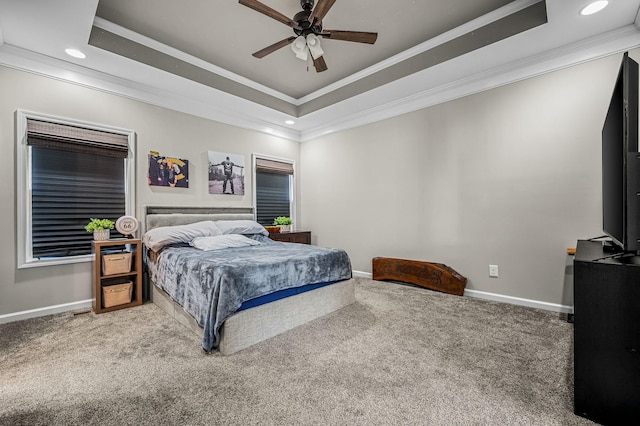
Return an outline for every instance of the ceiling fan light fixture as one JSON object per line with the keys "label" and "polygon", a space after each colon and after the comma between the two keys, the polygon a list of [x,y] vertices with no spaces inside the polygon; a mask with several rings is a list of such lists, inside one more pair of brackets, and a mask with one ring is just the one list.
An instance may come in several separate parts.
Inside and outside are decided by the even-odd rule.
{"label": "ceiling fan light fixture", "polygon": [[321,47],[320,38],[313,34],[309,34],[306,39],[306,43],[311,54],[314,59],[321,57],[325,53]]}
{"label": "ceiling fan light fixture", "polygon": [[[323,19],[338,0],[299,0],[303,10],[297,13],[294,17],[290,18],[258,0],[239,0],[239,3],[290,27],[295,35],[272,44],[252,54],[255,58],[262,58],[289,44],[297,58],[307,62],[310,53],[313,60],[313,66],[318,73],[328,70],[327,65],[323,57],[324,52],[321,46],[321,38],[329,38],[337,40],[359,43],[375,44],[378,34],[374,32],[335,30],[323,30]],[[310,65],[307,64],[307,71]]]}
{"label": "ceiling fan light fixture", "polygon": [[308,52],[307,47],[306,40],[304,36],[299,36],[292,42],[291,47],[297,58],[306,61],[308,56]]}

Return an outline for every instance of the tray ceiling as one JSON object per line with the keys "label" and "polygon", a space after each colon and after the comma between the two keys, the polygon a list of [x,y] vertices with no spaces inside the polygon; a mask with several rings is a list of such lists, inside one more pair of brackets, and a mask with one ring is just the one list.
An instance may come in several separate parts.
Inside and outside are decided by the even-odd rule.
{"label": "tray ceiling", "polygon": [[[328,70],[318,74],[310,63],[297,59],[288,46],[257,60],[251,53],[294,34],[290,28],[233,0],[219,1],[191,0],[56,0],[0,0],[0,63],[64,79],[217,120],[297,140],[303,140],[433,104],[526,77],[639,46],[640,40],[637,17],[640,0],[613,1],[603,13],[583,18],[577,13],[588,0],[419,0],[337,0],[322,21],[325,28],[379,33],[374,45],[322,39]],[[291,18],[302,9],[299,0],[261,0],[264,4]],[[87,53],[86,59],[73,59],[64,54],[65,47],[75,47]],[[287,119],[297,123],[283,125]]]}

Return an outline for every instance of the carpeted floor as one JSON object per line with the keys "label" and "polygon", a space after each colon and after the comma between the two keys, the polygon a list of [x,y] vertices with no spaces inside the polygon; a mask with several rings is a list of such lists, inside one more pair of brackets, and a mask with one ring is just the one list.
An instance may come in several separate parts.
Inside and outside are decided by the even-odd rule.
{"label": "carpeted floor", "polygon": [[448,295],[409,286],[358,279],[354,305],[228,357],[201,352],[199,338],[169,318],[153,304],[97,315],[92,313],[75,316],[63,314],[0,325],[0,425],[319,425],[591,425],[595,424],[572,413],[572,325],[562,320],[558,314],[522,307]]}

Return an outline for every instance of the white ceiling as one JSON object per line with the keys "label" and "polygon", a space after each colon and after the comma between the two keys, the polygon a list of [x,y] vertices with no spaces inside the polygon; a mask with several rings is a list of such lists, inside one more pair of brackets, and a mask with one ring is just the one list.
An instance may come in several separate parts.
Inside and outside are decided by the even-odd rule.
{"label": "white ceiling", "polygon": [[[605,11],[584,18],[577,13],[589,0],[446,0],[338,0],[324,18],[323,27],[331,29],[378,32],[378,41],[373,45],[323,39],[328,70],[319,74],[285,47],[261,59],[252,58],[251,53],[294,34],[290,28],[233,0],[219,1],[193,0],[55,0],[0,0],[0,64],[62,79],[185,112],[303,142],[331,132],[371,122],[528,77],[640,46],[639,0],[611,0]],[[261,0],[265,4],[291,18],[301,9],[299,0]],[[63,53],[66,47],[74,47],[88,54],[86,59],[74,59]],[[287,119],[296,120],[294,125],[284,124]]]}

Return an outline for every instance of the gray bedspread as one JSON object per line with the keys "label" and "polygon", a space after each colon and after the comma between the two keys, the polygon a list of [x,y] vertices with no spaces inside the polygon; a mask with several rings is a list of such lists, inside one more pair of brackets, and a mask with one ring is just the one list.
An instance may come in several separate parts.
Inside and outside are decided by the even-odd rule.
{"label": "gray bedspread", "polygon": [[255,246],[209,251],[203,251],[187,246],[166,247],[158,256],[155,264],[149,266],[153,281],[183,307],[185,311],[192,315],[204,330],[202,345],[205,352],[219,346],[220,329],[224,321],[238,309],[245,301],[283,289],[318,283],[339,281],[351,278],[352,273],[350,260],[345,250],[324,248],[310,245],[275,242],[264,236],[253,236],[263,244]]}

